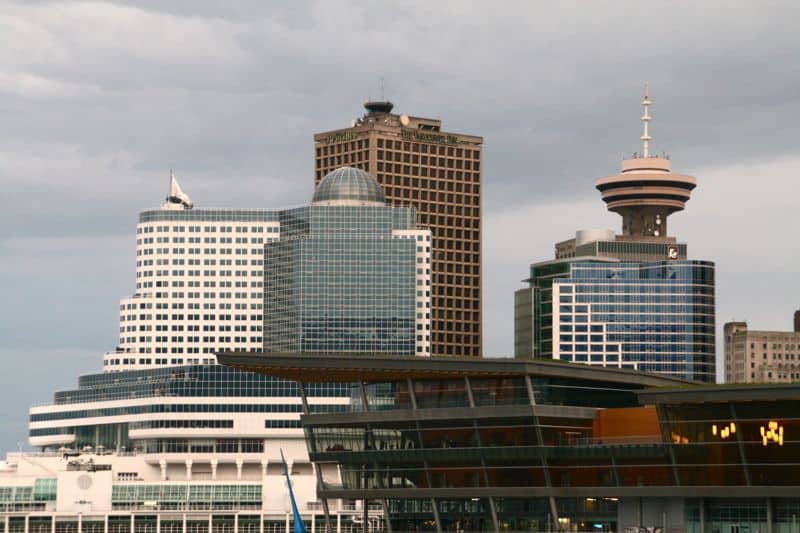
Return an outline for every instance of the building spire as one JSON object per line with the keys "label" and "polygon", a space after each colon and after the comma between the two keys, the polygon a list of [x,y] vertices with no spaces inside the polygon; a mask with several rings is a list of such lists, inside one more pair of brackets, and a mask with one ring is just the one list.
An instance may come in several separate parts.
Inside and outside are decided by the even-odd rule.
{"label": "building spire", "polygon": [[652,138],[649,134],[649,122],[651,118],[649,114],[649,107],[651,103],[649,96],[649,88],[647,83],[644,84],[644,94],[642,103],[644,111],[643,115],[641,119],[643,123],[643,134],[641,138],[643,146],[642,151],[642,155],[645,159],[649,157],[649,142]]}

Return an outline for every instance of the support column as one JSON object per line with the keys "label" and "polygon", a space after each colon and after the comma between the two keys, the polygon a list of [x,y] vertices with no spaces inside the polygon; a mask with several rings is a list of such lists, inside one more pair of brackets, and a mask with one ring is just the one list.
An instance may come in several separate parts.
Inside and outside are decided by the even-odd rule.
{"label": "support column", "polygon": [[109,526],[108,528],[109,522],[109,516],[110,515],[106,514],[104,516],[104,533],[109,533]]}
{"label": "support column", "polygon": [[383,509],[384,518],[385,522],[386,530],[389,533],[393,533],[392,525],[390,519],[390,512],[388,500],[384,499],[381,502]]}
{"label": "support column", "polygon": [[132,512],[130,516],[130,533],[134,533],[135,531],[135,514]]}
{"label": "support column", "polygon": [[161,515],[160,513],[156,513],[156,533],[161,533]]}
{"label": "support column", "polygon": [[[51,533],[55,533],[56,531],[56,518],[55,514],[53,514],[51,520]],[[9,532],[8,516],[6,516],[6,527],[5,532]]]}
{"label": "support column", "polygon": [[185,513],[183,513],[182,518],[182,533],[187,533],[187,514]]}
{"label": "support column", "polygon": [[675,486],[681,486],[680,477],[675,456],[673,437],[670,423],[662,405],[656,405],[656,412],[659,420],[662,426],[662,439],[667,445],[670,458],[671,467],[673,475],[673,481]]}
{"label": "support column", "polygon": [[[418,405],[416,395],[414,389],[413,379],[407,378],[407,386],[413,411],[418,411]],[[430,501],[438,533],[442,533],[442,527],[436,498],[431,497]],[[429,468],[429,464],[426,459],[423,463],[426,478],[429,488],[432,488],[431,478]],[[417,431],[417,436],[419,447],[419,449],[422,449],[421,427],[418,421],[414,423]]]}
{"label": "support column", "polygon": [[[532,410],[532,419],[534,423],[534,427],[540,449],[541,457],[540,461],[543,469],[544,479],[547,486],[551,489],[552,485],[547,461],[545,457],[544,442],[536,410],[535,393],[530,375],[525,375],[525,382],[529,400]],[[556,501],[554,497],[550,495],[549,502],[553,524],[553,530],[557,532],[560,528],[558,512]]]}
{"label": "support column", "polygon": [[745,477],[745,481],[748,486],[751,485],[749,466],[746,456],[744,445],[742,440],[741,429],[734,404],[730,402],[730,409],[733,423],[737,425],[735,427],[735,432],[741,463]]}
{"label": "support column", "polygon": [[210,463],[211,471],[211,478],[214,482],[217,478],[218,459],[217,461],[217,459],[212,459]]}
{"label": "support column", "polygon": [[161,481],[166,481],[167,479],[167,460],[162,458],[159,462],[160,469],[161,475]]}
{"label": "support column", "polygon": [[[495,532],[499,533],[499,523],[495,501],[492,496],[488,496],[487,498]],[[464,376],[464,381],[470,409],[476,407],[474,395],[469,377]],[[482,442],[477,422],[473,416],[472,420],[474,435],[478,448],[482,450]],[[488,470],[485,459],[481,451],[481,463],[484,479],[485,486],[489,487],[489,481]]]}
{"label": "support column", "polygon": [[237,477],[237,481],[242,479],[243,467],[243,459],[240,458],[236,460]]}
{"label": "support column", "polygon": [[773,511],[772,498],[766,498],[766,509],[767,529],[767,533],[773,533]]}
{"label": "support column", "polygon": [[[322,505],[325,518],[325,523],[326,533],[333,533],[328,502],[327,498],[320,494],[324,489],[324,483],[321,470],[316,463],[312,463],[315,473],[317,481],[317,494],[319,495]],[[303,410],[303,415],[308,415],[310,412],[305,389],[303,382],[296,382],[300,393]],[[307,428],[307,446],[310,454],[316,453],[316,442],[314,438],[313,428]],[[266,476],[266,463],[264,463],[264,476]]]}
{"label": "support column", "polygon": [[363,517],[362,529],[363,533],[368,533],[369,529],[368,524],[369,526],[368,504],[368,500],[365,498],[363,501],[362,517]]}
{"label": "support column", "polygon": [[208,519],[208,533],[212,533],[213,529],[212,520],[213,516],[210,512],[209,514]]}
{"label": "support column", "polygon": [[[26,514],[24,518],[24,533],[29,533],[30,531],[30,523],[29,518],[30,518],[28,514]],[[79,512],[78,517],[78,533],[81,533],[81,515]]]}
{"label": "support column", "polygon": [[288,512],[285,516],[285,533],[290,533],[290,525],[289,516]]}
{"label": "support column", "polygon": [[234,516],[234,533],[238,533],[239,529],[239,513],[237,512]]}
{"label": "support column", "polygon": [[186,459],[185,461],[186,473],[187,480],[190,481],[192,480],[192,463],[193,463],[191,459]]}
{"label": "support column", "polygon": [[705,499],[701,497],[699,500],[699,507],[700,527],[700,533],[705,533]]}
{"label": "support column", "polygon": [[640,496],[638,499],[637,510],[637,525],[640,530],[643,526],[643,497]]}

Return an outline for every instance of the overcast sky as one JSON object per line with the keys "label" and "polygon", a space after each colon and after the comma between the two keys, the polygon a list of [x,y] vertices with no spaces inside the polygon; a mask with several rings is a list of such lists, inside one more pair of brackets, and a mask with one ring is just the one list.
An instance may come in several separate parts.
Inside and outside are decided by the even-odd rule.
{"label": "overcast sky", "polygon": [[25,443],[27,410],[31,404],[51,401],[54,390],[75,385],[77,374],[100,370],[102,353],[116,346],[118,299],[134,290],[135,228],[138,210],[159,205],[172,167],[197,207],[280,207],[307,203],[313,191],[312,133],[347,126],[368,97],[378,98],[381,77],[397,112],[441,118],[446,130],[481,135],[485,138],[484,209],[484,352],[491,356],[513,355],[513,295],[531,262],[552,258],[554,242],[571,237],[577,228],[620,228],[618,216],[606,212],[593,180],[618,171],[621,158],[639,148],[642,84],[651,84],[653,151],[670,153],[674,171],[695,175],[699,182],[686,211],[671,217],[670,232],[689,244],[690,257],[717,262],[718,326],[731,319],[747,319],[752,328],[790,329],[792,311],[800,305],[800,243],[797,220],[800,191],[798,129],[800,114],[800,10],[797,2],[399,2],[286,2],[287,8],[271,8],[259,1],[25,2],[0,3],[0,358],[0,451]]}

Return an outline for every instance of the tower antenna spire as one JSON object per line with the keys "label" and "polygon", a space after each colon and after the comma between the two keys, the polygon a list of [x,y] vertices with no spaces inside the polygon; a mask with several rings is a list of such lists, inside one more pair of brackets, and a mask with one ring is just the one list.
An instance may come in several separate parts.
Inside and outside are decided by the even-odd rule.
{"label": "tower antenna spire", "polygon": [[382,76],[380,79],[381,100],[381,101],[385,101],[384,81],[384,79]]}
{"label": "tower antenna spire", "polygon": [[649,142],[652,138],[649,134],[649,122],[651,118],[649,114],[649,107],[651,103],[649,95],[649,88],[647,83],[644,84],[644,94],[642,103],[644,111],[641,119],[643,123],[643,135],[641,136],[642,144],[642,154],[644,158],[649,157]]}

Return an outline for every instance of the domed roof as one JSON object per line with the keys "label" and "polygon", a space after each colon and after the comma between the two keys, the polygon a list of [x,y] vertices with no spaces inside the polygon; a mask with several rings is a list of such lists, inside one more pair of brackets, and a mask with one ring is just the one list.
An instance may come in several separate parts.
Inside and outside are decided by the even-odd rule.
{"label": "domed roof", "polygon": [[382,187],[372,175],[365,171],[351,167],[340,167],[325,175],[318,185],[313,196],[312,204],[323,205],[385,205],[385,199]]}

